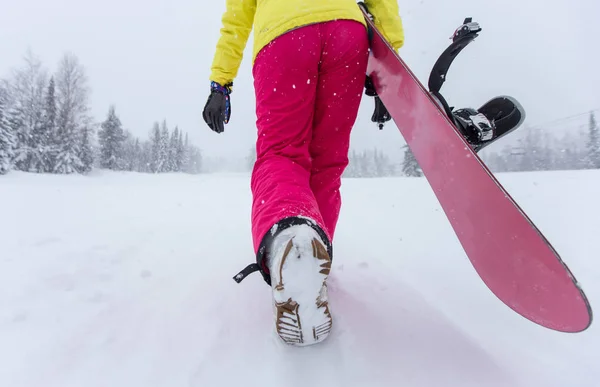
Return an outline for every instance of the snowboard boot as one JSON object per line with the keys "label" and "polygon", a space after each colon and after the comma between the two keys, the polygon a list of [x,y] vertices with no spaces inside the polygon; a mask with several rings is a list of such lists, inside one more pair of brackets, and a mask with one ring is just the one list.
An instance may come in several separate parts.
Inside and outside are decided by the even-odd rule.
{"label": "snowboard boot", "polygon": [[500,96],[492,99],[484,104],[477,110],[470,108],[463,108],[452,111],[452,115],[456,125],[474,149],[477,152],[493,142],[518,128],[523,122],[525,118],[525,112],[523,108],[517,100],[508,96]]}
{"label": "snowboard boot", "polygon": [[281,231],[273,240],[267,251],[267,262],[270,273],[274,307],[276,330],[279,337],[287,344],[298,346],[305,346],[318,343],[327,338],[332,328],[332,317],[329,309],[327,289],[327,280],[331,267],[331,259],[327,249],[316,231],[308,225],[295,225]]}

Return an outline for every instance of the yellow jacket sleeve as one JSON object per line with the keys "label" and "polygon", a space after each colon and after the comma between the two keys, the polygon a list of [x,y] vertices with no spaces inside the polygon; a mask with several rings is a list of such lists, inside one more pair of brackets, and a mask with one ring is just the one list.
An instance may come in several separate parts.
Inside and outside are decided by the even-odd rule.
{"label": "yellow jacket sleeve", "polygon": [[220,31],[221,35],[218,41],[215,55],[212,62],[210,80],[217,82],[222,85],[232,82],[237,75],[248,39],[253,26],[257,0],[226,0],[226,10],[222,17],[222,27]]}
{"label": "yellow jacket sleeve", "polygon": [[365,0],[365,3],[371,15],[373,15],[376,27],[380,30],[396,51],[404,45],[404,32],[401,18],[399,12],[398,0]]}

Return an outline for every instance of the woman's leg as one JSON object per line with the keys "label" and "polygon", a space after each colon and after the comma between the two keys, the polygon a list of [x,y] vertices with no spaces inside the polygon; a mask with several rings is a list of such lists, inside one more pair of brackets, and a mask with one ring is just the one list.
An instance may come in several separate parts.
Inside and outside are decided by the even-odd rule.
{"label": "woman's leg", "polygon": [[[315,344],[325,339],[330,333],[332,321],[328,303],[326,283],[331,267],[331,258],[327,250],[329,246],[318,204],[310,186],[312,161],[309,150],[313,133],[314,110],[321,55],[323,47],[319,25],[311,25],[287,33],[277,39],[263,50],[256,60],[254,69],[258,120],[257,159],[253,172],[251,185],[253,194],[252,221],[254,245],[257,250],[257,263],[269,276],[275,309],[275,324],[279,337],[286,343],[300,346]],[[306,217],[313,221],[307,222]]]}
{"label": "woman's leg", "polygon": [[333,238],[341,206],[341,197],[340,193],[341,177],[348,164],[348,155],[351,131],[356,119],[365,83],[368,55],[368,41],[366,29],[363,25],[354,21],[340,20],[322,24],[321,29],[323,47],[316,96],[316,102],[310,153],[312,160],[311,180],[310,184],[317,201],[328,235]]}
{"label": "woman's leg", "polygon": [[312,163],[309,147],[313,133],[312,129],[320,58],[322,49],[318,25],[311,25],[288,32],[279,37],[263,49],[256,58],[253,70],[255,90],[258,137],[256,146],[257,156],[251,179],[251,187],[253,195],[252,212],[252,231],[255,253],[260,248],[264,237],[274,225],[284,218],[295,217],[307,217],[313,219],[321,227],[323,223],[318,204],[310,185]]}
{"label": "woman's leg", "polygon": [[[335,227],[340,207],[339,193],[340,177],[347,164],[350,131],[355,120],[365,78],[367,53],[366,30],[360,23],[336,21],[308,26],[290,32],[276,39],[261,52],[255,62],[254,71],[257,106],[257,160],[254,167],[251,182],[253,196],[252,215],[252,232],[258,264],[270,277],[276,313],[276,325],[279,336],[287,343],[298,345],[310,345],[324,340],[331,332],[332,318],[329,307],[326,282],[331,269],[330,236]],[[312,218],[313,224],[303,222],[303,218]],[[324,220],[321,212],[327,214]]]}

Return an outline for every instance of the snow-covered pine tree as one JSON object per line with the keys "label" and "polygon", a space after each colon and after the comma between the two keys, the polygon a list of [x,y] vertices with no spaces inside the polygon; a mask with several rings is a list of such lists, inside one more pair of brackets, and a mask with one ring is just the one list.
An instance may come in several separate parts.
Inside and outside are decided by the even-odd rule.
{"label": "snow-covered pine tree", "polygon": [[132,153],[132,160],[131,171],[142,172],[143,170],[143,162],[142,146],[141,146],[139,138],[136,137],[134,143]]}
{"label": "snow-covered pine tree", "polygon": [[405,150],[404,157],[402,168],[403,173],[405,176],[416,177],[422,177],[422,172],[419,165],[410,148],[406,145],[404,146]]}
{"label": "snow-covered pine tree", "polygon": [[123,130],[123,140],[121,150],[121,156],[120,154],[121,162],[120,169],[126,171],[133,171],[136,163],[136,156],[134,147],[135,145],[135,137],[127,130]]}
{"label": "snow-covered pine tree", "polygon": [[167,125],[166,120],[163,120],[160,133],[159,147],[158,152],[158,162],[157,164],[158,168],[158,172],[162,173],[164,172],[168,172],[169,156],[169,130]]}
{"label": "snow-covered pine tree", "polygon": [[589,153],[588,162],[590,167],[594,169],[600,169],[600,129],[597,123],[594,112],[590,112],[589,125],[588,150]]}
{"label": "snow-covered pine tree", "polygon": [[78,171],[85,174],[90,172],[93,168],[94,160],[94,151],[92,146],[91,139],[93,135],[91,129],[84,126],[81,130],[81,137],[80,152],[79,157],[81,161],[81,165]]}
{"label": "snow-covered pine tree", "polygon": [[125,137],[121,122],[115,111],[115,106],[110,105],[106,120],[101,124],[101,128],[98,132],[98,137],[100,149],[100,164],[102,168],[113,170],[118,170],[122,169],[123,159],[123,144]]}
{"label": "snow-covered pine tree", "polygon": [[74,173],[84,168],[81,158],[82,130],[91,126],[91,119],[89,115],[89,90],[84,69],[77,57],[71,54],[65,54],[61,60],[55,78],[56,82],[57,116],[57,140],[59,144],[54,172],[65,174]]}
{"label": "snow-covered pine tree", "polygon": [[178,165],[179,163],[177,158],[178,154],[177,148],[178,150],[179,130],[177,126],[176,126],[171,136],[168,148],[168,166],[167,171],[172,172],[179,172]]}
{"label": "snow-covered pine tree", "polygon": [[130,171],[134,171],[141,172],[142,170],[143,159],[142,148],[139,139],[133,135],[130,131],[126,130],[124,132],[124,139],[122,149],[122,170]]}
{"label": "snow-covered pine tree", "polygon": [[55,166],[59,148],[56,125],[57,121],[56,87],[54,77],[51,77],[46,91],[44,108],[42,118],[42,130],[40,134],[42,143],[44,144],[42,155],[43,165],[43,172],[52,172]]}
{"label": "snow-covered pine tree", "polygon": [[184,162],[185,152],[183,138],[183,132],[181,129],[179,132],[177,148],[177,170],[178,172],[182,172],[184,168]]}
{"label": "snow-covered pine tree", "polygon": [[43,119],[42,115],[44,111],[39,110],[29,136],[29,166],[28,168],[29,172],[40,173],[46,172],[50,165],[49,162],[47,148],[47,138],[44,130]]}
{"label": "snow-covered pine tree", "polygon": [[40,134],[42,122],[44,103],[44,94],[47,83],[47,71],[42,67],[42,63],[29,49],[23,59],[25,65],[13,71],[9,84],[10,107],[8,115],[9,124],[16,136],[16,144],[14,160],[15,168],[20,170],[37,172],[40,167],[39,162],[41,158],[39,144],[41,139]]}
{"label": "snow-covered pine tree", "polygon": [[79,132],[74,122],[70,120],[65,110],[59,115],[59,124],[57,134],[59,145],[53,172],[60,174],[70,174],[75,173],[83,167],[83,164],[79,156],[81,153],[80,147]]}
{"label": "snow-covered pine tree", "polygon": [[154,173],[159,173],[160,161],[160,150],[161,136],[159,123],[155,122],[152,130],[151,137],[151,171]]}
{"label": "snow-covered pine tree", "polygon": [[154,173],[153,158],[153,144],[152,139],[141,142],[140,161],[140,167],[139,172]]}
{"label": "snow-covered pine tree", "polygon": [[183,149],[182,166],[181,171],[186,173],[193,174],[198,174],[202,172],[203,165],[202,164],[202,155],[200,149],[194,146],[190,143],[188,133],[186,132],[184,141],[183,145]]}
{"label": "snow-covered pine tree", "polygon": [[31,159],[29,169],[32,172],[44,173],[52,171],[56,155],[55,133],[56,115],[56,107],[55,86],[54,77],[51,77],[44,96],[44,103],[36,113],[36,119],[30,135],[31,151]]}
{"label": "snow-covered pine tree", "polygon": [[14,154],[14,148],[16,144],[16,140],[7,118],[7,114],[8,98],[6,90],[0,87],[0,175],[5,174],[12,169],[12,166]]}
{"label": "snow-covered pine tree", "polygon": [[26,126],[24,121],[25,119],[25,115],[21,107],[17,105],[14,105],[8,109],[6,118],[9,126],[14,137],[13,159],[12,162],[13,168],[19,170],[28,170],[28,165],[27,160],[30,154],[27,140],[28,138]]}

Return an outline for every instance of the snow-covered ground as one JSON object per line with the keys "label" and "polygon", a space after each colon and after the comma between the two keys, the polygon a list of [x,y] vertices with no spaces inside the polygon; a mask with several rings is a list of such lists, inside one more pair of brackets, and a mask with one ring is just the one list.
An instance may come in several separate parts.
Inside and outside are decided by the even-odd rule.
{"label": "snow-covered ground", "polygon": [[[335,327],[331,337],[321,345],[301,349],[284,347],[274,335],[269,289],[257,273],[238,286],[231,277],[253,260],[249,227],[250,192],[248,175],[150,175],[98,172],[90,176],[49,176],[12,173],[0,179],[0,387],[75,387],[342,386],[346,387],[381,386],[545,386],[593,387],[600,382],[600,336],[597,323],[582,334],[563,334],[544,329],[516,315],[493,296],[476,275],[425,180],[403,178],[346,180],[343,187],[344,205],[336,238],[334,265],[330,285]],[[500,174],[499,179],[557,248],[582,284],[596,310],[600,299],[600,261],[597,250],[600,221],[600,171]]]}

